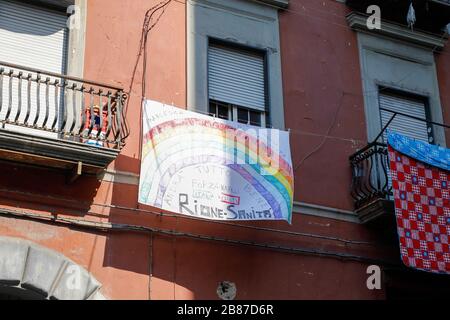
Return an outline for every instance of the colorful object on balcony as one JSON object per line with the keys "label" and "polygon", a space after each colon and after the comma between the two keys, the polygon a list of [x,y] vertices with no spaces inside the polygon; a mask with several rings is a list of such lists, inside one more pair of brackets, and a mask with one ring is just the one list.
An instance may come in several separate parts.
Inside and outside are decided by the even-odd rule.
{"label": "colorful object on balcony", "polygon": [[388,144],[398,151],[410,157],[435,167],[450,171],[450,149],[434,145],[429,144],[418,140],[412,139],[403,135],[390,131],[388,131]]}
{"label": "colorful object on balcony", "polygon": [[98,105],[94,105],[92,108],[94,112],[94,121],[92,129],[89,135],[89,131],[91,126],[92,117],[90,107],[86,108],[85,113],[86,121],[85,119],[85,124],[83,132],[83,137],[89,137],[89,139],[82,139],[82,143],[83,142],[90,145],[99,147],[103,147],[104,140],[106,139],[106,133],[108,124],[107,115],[107,111],[103,111],[103,115],[102,124],[100,124],[100,108]]}
{"label": "colorful object on balcony", "polygon": [[285,220],[291,222],[293,199],[293,175],[288,132],[251,126],[212,117],[151,101],[145,101],[143,107],[143,138],[139,196],[139,203],[186,215],[215,220]]}
{"label": "colorful object on balcony", "polygon": [[394,195],[395,209],[402,261],[406,266],[430,272],[450,274],[450,185],[450,172],[448,171],[450,150],[422,142],[391,132],[388,137],[388,145],[392,186]]}

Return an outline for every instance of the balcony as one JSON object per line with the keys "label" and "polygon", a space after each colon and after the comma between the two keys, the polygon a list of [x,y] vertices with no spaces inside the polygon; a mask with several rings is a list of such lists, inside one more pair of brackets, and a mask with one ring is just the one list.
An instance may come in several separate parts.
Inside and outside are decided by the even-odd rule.
{"label": "balcony", "polygon": [[352,171],[352,176],[351,195],[354,200],[355,209],[362,223],[367,223],[385,220],[393,220],[394,210],[394,205],[392,199],[393,192],[389,180],[389,165],[387,144],[374,142],[349,157]]}
{"label": "balcony", "polygon": [[123,107],[126,97],[122,89],[99,83],[2,62],[0,62],[0,160],[36,166],[55,168],[66,171],[72,179],[83,174],[96,175],[106,168],[118,155],[125,142],[128,130],[123,112]]}
{"label": "balcony", "polygon": [[[443,31],[446,25],[450,23],[450,0],[414,0],[413,3],[416,15],[416,22],[414,26],[414,30],[422,30],[439,36],[443,34]],[[381,10],[381,18],[386,21],[394,22],[405,27],[407,26],[406,18],[411,0],[346,0],[346,4],[355,12],[365,14],[369,5],[378,5]]]}

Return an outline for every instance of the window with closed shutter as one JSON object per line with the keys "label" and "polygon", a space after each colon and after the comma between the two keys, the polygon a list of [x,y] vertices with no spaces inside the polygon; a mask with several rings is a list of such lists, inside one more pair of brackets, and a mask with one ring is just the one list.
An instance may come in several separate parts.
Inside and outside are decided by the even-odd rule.
{"label": "window with closed shutter", "polygon": [[[65,73],[66,69],[67,49],[67,31],[66,27],[67,17],[64,13],[33,5],[28,5],[20,2],[0,0],[0,61],[61,74]],[[17,114],[19,99],[18,95],[21,91],[21,105],[28,105],[26,82],[19,91],[19,81],[15,77],[12,84],[12,115]],[[46,104],[44,92],[38,96],[31,93],[30,100],[30,117],[37,117],[37,100],[39,99],[42,106]],[[61,103],[55,103],[54,99],[49,100],[49,116],[52,117],[57,113],[61,112],[60,107]],[[39,132],[26,128],[9,126],[11,130],[17,130],[40,135],[53,136],[56,134]],[[3,83],[3,103],[9,100],[9,80]],[[19,123],[23,122],[26,116],[26,107],[17,118]],[[5,106],[2,106],[0,117],[4,118],[6,113]],[[49,93],[50,98],[55,95],[53,85]],[[31,88],[32,92],[36,92],[36,83],[32,83]],[[42,125],[43,119],[39,118],[38,125]]]}
{"label": "window with closed shutter", "polygon": [[265,102],[264,59],[263,55],[225,47],[216,45],[210,45],[208,53],[208,72],[209,98],[215,100],[263,111],[265,110]]}
{"label": "window with closed shutter", "polygon": [[[264,55],[256,52],[227,47],[222,45],[210,44],[208,51],[208,88],[210,104],[210,114],[243,123],[251,124],[260,126],[265,124],[266,100],[265,68]],[[224,110],[224,106],[229,112],[223,111],[219,114],[219,110]]]}
{"label": "window with closed shutter", "polygon": [[[413,118],[397,114],[388,127],[389,129],[424,142],[432,142],[433,140],[431,133],[426,122],[418,119],[427,120],[427,113],[425,101],[422,99],[416,99],[409,96],[387,92],[380,92],[379,97],[380,112],[382,128],[384,128],[394,114],[394,112],[398,112],[415,117]],[[383,161],[387,159],[380,158],[374,161],[381,161],[378,163],[374,163],[380,168],[388,166],[388,164]],[[388,189],[392,189],[392,182],[389,172],[388,175]],[[386,130],[383,134],[383,138],[386,143],[387,140],[387,134]],[[393,199],[390,195],[388,199]],[[384,181],[384,177],[380,178]]]}
{"label": "window with closed shutter", "polygon": [[[433,142],[430,129],[426,122],[418,119],[427,120],[427,113],[425,101],[422,99],[417,99],[392,93],[380,92],[379,99],[381,122],[383,128],[389,121],[395,112],[406,114],[415,117],[415,118],[400,115],[396,115],[394,119],[390,124],[388,128],[399,133],[415,139],[427,142]],[[386,141],[386,131],[384,134],[384,141]]]}

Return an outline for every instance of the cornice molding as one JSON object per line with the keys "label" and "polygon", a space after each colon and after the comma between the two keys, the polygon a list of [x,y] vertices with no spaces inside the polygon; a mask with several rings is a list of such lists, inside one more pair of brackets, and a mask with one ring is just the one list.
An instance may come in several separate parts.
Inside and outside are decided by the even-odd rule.
{"label": "cornice molding", "polygon": [[277,7],[281,9],[285,9],[287,8],[289,4],[289,0],[249,0],[253,2],[257,2],[261,4],[267,4],[265,5],[273,6]]}
{"label": "cornice molding", "polygon": [[429,0],[432,2],[440,4],[446,6],[450,6],[450,0]]}
{"label": "cornice molding", "polygon": [[299,202],[294,202],[293,208],[293,212],[297,214],[301,214],[319,217],[348,222],[359,224],[361,223],[360,219],[356,213],[351,211],[334,208],[317,205],[309,203]]}
{"label": "cornice molding", "polygon": [[[351,211],[328,207],[318,205],[309,203],[299,202],[294,202],[293,207],[293,213],[319,217],[348,222],[359,224],[361,223],[361,221],[358,214]],[[139,175],[134,173],[128,172],[123,172],[111,170],[106,170],[103,172],[98,177],[100,180],[108,182],[133,185],[139,186]]]}
{"label": "cornice molding", "polygon": [[367,15],[356,12],[352,12],[346,16],[348,25],[355,31],[367,33],[375,35],[381,35],[406,42],[421,46],[432,50],[443,49],[447,41],[448,35],[440,36],[420,31],[414,31],[402,26],[382,20],[381,29],[377,29],[371,30],[367,28]]}

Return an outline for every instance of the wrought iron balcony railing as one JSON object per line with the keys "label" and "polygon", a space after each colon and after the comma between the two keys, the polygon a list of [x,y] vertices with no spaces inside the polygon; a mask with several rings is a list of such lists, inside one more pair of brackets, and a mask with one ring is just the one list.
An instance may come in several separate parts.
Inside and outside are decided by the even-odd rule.
{"label": "wrought iron balcony railing", "polygon": [[124,145],[128,132],[123,107],[126,96],[121,88],[111,86],[68,76],[25,67],[4,62],[0,62],[0,128],[29,135],[53,139],[89,144],[100,148],[115,149],[120,150]]}
{"label": "wrought iron balcony railing", "polygon": [[349,157],[352,170],[352,176],[351,195],[355,202],[355,208],[359,209],[371,203],[376,200],[381,199],[389,200],[392,195],[392,188],[389,177],[389,165],[387,145],[383,143],[374,142]]}

